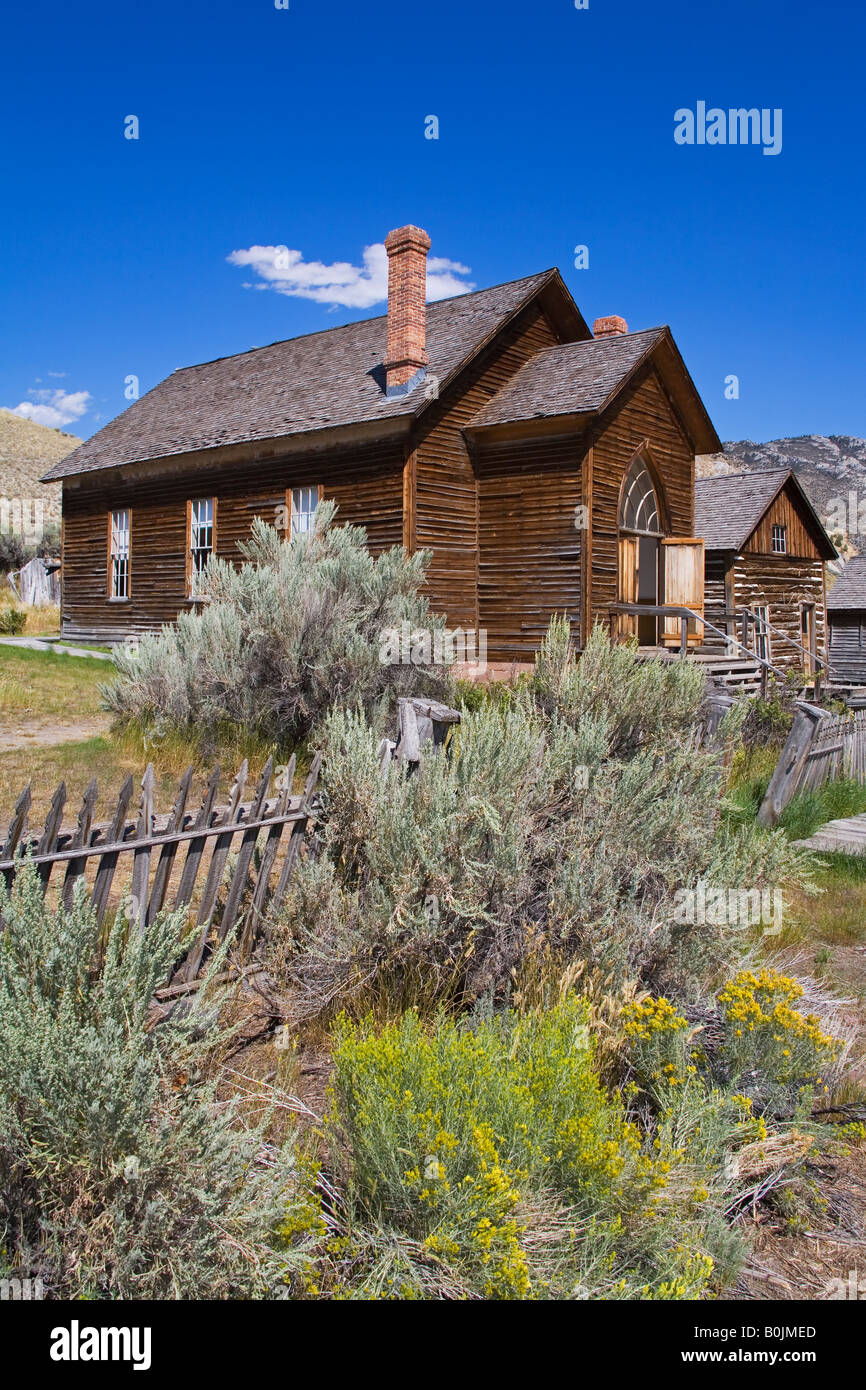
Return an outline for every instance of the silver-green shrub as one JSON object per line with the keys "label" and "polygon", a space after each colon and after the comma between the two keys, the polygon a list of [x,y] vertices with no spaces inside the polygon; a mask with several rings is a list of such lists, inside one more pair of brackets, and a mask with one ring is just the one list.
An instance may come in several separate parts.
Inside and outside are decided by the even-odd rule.
{"label": "silver-green shrub", "polygon": [[201,587],[209,600],[199,612],[181,613],[176,624],[142,638],[136,654],[120,649],[115,656],[119,678],[102,689],[106,706],[123,719],[135,719],[146,727],[207,730],[228,724],[279,742],[303,738],[330,708],[341,703],[361,704],[369,713],[398,694],[443,692],[430,666],[382,661],[383,633],[408,623],[410,631],[442,629],[445,620],[433,617],[420,591],[430,556],[424,550],[410,556],[398,546],[373,559],[362,527],[333,525],[334,503],[323,503],[317,510],[315,531],[286,541],[279,532],[256,517],[250,539],[239,546],[243,564],[212,558]]}
{"label": "silver-green shrub", "polygon": [[291,1158],[266,1143],[261,1125],[244,1125],[233,1102],[218,1102],[207,1069],[207,1039],[214,1040],[213,1004],[206,989],[179,1018],[153,1025],[152,998],[176,958],[181,920],[164,912],[140,935],[119,915],[104,940],[84,893],[77,893],[70,911],[46,907],[35,868],[24,860],[9,897],[0,891],[0,907],[7,927],[0,937],[0,1273],[42,1278],[49,1298],[241,1298],[266,1296],[280,1286],[287,1259],[272,1248],[271,1232],[285,1215]]}
{"label": "silver-green shrub", "polygon": [[[407,775],[396,763],[383,775],[376,754],[376,737],[362,716],[338,710],[328,719],[320,857],[301,866],[281,920],[270,927],[271,962],[294,982],[298,1010],[315,1013],[347,999],[383,1001],[389,1010],[413,1004],[506,997],[512,973],[539,935],[565,959],[582,958],[616,981],[636,978],[655,987],[695,994],[746,946],[739,927],[683,921],[678,894],[698,884],[776,886],[803,876],[802,857],[780,833],[725,828],[720,815],[720,756],[713,748],[697,749],[691,736],[703,692],[685,662],[648,675],[649,663],[594,639],[589,655],[594,685],[583,689],[569,657],[557,683],[548,678],[549,655],[541,654],[537,689],[519,688],[509,701],[465,712],[444,753],[426,755],[418,771]],[[659,688],[666,688],[674,715],[665,725]]]}

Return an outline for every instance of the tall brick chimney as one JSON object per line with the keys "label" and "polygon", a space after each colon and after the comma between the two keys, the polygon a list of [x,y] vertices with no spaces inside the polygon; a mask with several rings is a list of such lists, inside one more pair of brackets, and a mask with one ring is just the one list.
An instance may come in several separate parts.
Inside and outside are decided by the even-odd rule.
{"label": "tall brick chimney", "polygon": [[409,225],[391,231],[385,239],[385,246],[388,256],[388,291],[386,373],[386,395],[406,395],[423,377],[428,360],[426,349],[426,259],[431,243],[428,233],[415,226]]}
{"label": "tall brick chimney", "polygon": [[597,318],[593,326],[593,337],[601,338],[629,334],[628,324],[625,319],[616,315]]}

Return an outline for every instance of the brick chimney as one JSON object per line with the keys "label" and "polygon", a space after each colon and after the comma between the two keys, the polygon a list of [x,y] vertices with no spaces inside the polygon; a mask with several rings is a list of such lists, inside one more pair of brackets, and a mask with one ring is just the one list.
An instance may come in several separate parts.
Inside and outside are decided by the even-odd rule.
{"label": "brick chimney", "polygon": [[597,318],[593,326],[593,337],[598,338],[603,338],[628,334],[628,325],[625,319],[616,315]]}
{"label": "brick chimney", "polygon": [[391,231],[385,239],[388,262],[387,350],[384,364],[386,373],[386,392],[388,396],[408,394],[423,378],[428,359],[426,351],[426,259],[431,243],[428,233],[415,226],[409,225]]}

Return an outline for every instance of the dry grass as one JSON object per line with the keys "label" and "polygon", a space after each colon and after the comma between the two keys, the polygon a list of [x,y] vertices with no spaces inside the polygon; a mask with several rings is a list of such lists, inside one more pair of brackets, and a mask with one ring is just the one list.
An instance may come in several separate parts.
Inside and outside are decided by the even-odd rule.
{"label": "dry grass", "polygon": [[106,663],[85,657],[74,657],[7,646],[0,646],[0,715],[9,715],[39,723],[69,722],[71,726],[85,719],[101,715],[98,684],[107,677]]}

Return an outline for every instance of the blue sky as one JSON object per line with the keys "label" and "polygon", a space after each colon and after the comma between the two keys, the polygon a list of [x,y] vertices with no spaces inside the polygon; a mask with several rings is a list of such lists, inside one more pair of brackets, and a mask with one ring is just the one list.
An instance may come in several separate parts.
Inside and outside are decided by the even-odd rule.
{"label": "blue sky", "polygon": [[[570,0],[425,0],[425,4],[295,0],[279,11],[271,0],[75,4],[48,2],[6,9],[0,115],[2,214],[0,218],[0,403],[87,436],[127,406],[124,383],[133,374],[144,393],[175,368],[376,313],[377,253],[363,254],[394,226],[413,221],[429,230],[442,275],[480,288],[558,264],[586,319],[621,313],[633,329],[669,322],[722,439],[763,439],[808,433],[866,435],[864,240],[864,16],[862,3],[794,0],[593,0],[581,11]],[[782,153],[766,156],[760,146],[676,144],[674,114],[701,101],[718,108],[753,107],[784,112]],[[300,254],[289,273],[267,280],[269,253],[231,254],[280,245]],[[126,116],[139,117],[139,140],[124,139]],[[576,245],[589,247],[589,269],[574,268]],[[439,140],[424,139],[428,115],[439,117]],[[725,399],[725,378],[739,378],[739,399]]]}

